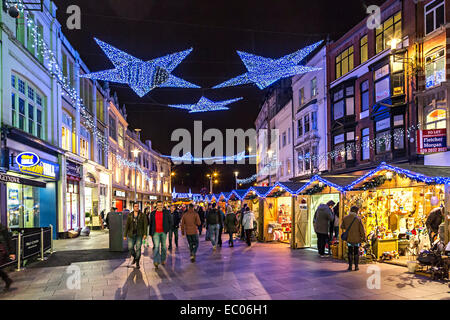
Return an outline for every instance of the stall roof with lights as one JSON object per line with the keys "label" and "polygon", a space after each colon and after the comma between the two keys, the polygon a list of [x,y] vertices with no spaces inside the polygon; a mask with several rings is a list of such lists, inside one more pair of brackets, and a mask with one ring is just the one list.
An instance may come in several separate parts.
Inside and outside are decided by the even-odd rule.
{"label": "stall roof with lights", "polygon": [[367,181],[367,179],[374,177],[378,173],[385,170],[400,174],[410,179],[420,182],[428,184],[450,184],[450,167],[436,166],[415,165],[405,164],[396,164],[395,166],[382,162],[379,166],[369,172],[346,186],[346,190],[353,190],[359,185]]}
{"label": "stall roof with lights", "polygon": [[296,182],[278,182],[273,186],[271,187],[269,191],[265,194],[266,197],[269,196],[274,192],[283,190],[291,195],[297,195],[297,193],[305,184],[306,183]]}
{"label": "stall roof with lights", "polygon": [[248,191],[248,189],[239,189],[235,190],[232,190],[231,195],[230,193],[229,199],[233,199],[235,195],[235,197],[240,200],[243,200]]}

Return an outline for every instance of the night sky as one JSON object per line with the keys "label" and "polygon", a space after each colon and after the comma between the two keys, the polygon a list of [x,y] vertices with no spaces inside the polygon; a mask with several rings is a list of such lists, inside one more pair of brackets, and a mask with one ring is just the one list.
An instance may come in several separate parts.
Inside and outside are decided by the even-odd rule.
{"label": "night sky", "polygon": [[[141,138],[152,140],[153,148],[164,154],[169,154],[176,143],[170,141],[171,133],[178,128],[193,130],[193,120],[203,120],[203,132],[209,128],[217,128],[221,130],[241,128],[245,130],[253,127],[264,93],[255,86],[250,85],[212,90],[213,86],[247,71],[237,54],[236,49],[272,58],[277,58],[295,51],[309,44],[328,37],[332,40],[337,39],[366,16],[365,5],[382,4],[381,0],[310,1],[300,0],[242,0],[238,1],[232,0],[103,0],[99,1],[85,0],[54,0],[58,8],[57,15],[65,35],[79,53],[91,72],[113,68],[112,64],[92,39],[96,37],[145,61],[193,47],[193,52],[174,70],[173,74],[202,87],[202,89],[156,88],[141,99],[126,85],[110,83],[111,90],[117,92],[121,105],[126,104],[130,128],[142,128]],[[198,192],[200,188],[210,186],[205,174],[218,170],[220,183],[215,187],[214,192],[228,191],[234,188],[234,171],[238,171],[241,179],[250,176],[256,172],[255,165],[218,165],[213,167],[204,165],[175,166],[176,175],[174,183],[178,191],[191,186],[193,192]],[[165,107],[166,104],[178,104],[195,103],[203,95],[214,101],[243,97],[244,99],[229,106],[231,110],[189,115],[186,111]],[[67,15],[66,8],[73,4],[79,5],[82,13],[81,30],[67,30],[66,25]]]}

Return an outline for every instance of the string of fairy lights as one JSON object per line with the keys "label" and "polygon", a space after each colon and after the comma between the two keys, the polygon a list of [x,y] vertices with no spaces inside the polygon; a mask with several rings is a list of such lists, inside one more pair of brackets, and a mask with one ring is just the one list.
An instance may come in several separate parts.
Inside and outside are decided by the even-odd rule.
{"label": "string of fairy lights", "polygon": [[[405,129],[398,129],[393,133],[387,132],[380,136],[357,143],[349,143],[345,146],[329,152],[316,155],[309,155],[298,159],[301,160],[306,160],[315,163],[320,163],[320,161],[328,161],[329,159],[334,160],[339,157],[344,158],[346,154],[352,154],[354,158],[357,152],[366,149],[374,150],[379,144],[390,144],[392,140],[395,146],[405,142]],[[248,184],[256,181],[258,177],[265,176],[267,175],[267,170],[272,168],[275,166],[268,164],[256,174],[244,179],[237,179],[238,184]],[[410,126],[406,131],[406,137],[408,141],[415,136],[417,130],[420,130],[421,122],[416,125]]]}
{"label": "string of fairy lights", "polygon": [[[56,79],[61,86],[67,93],[68,97],[72,100],[76,109],[79,110],[84,120],[83,124],[91,131],[96,138],[99,145],[104,151],[108,151],[109,147],[108,139],[97,128],[96,121],[84,104],[82,99],[75,88],[71,86],[70,81],[64,74],[62,69],[59,65],[54,51],[50,49],[44,40],[35,21],[24,13],[25,11],[25,7],[22,0],[18,0],[14,5],[15,5],[23,17],[33,41],[32,46],[37,52],[37,54],[43,57],[44,65],[47,69],[52,77]],[[7,2],[6,1],[7,6],[13,5]]]}

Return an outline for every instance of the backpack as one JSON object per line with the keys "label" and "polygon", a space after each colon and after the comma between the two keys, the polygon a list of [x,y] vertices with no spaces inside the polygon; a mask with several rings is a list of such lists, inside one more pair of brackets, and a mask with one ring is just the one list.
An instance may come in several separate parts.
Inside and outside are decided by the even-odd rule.
{"label": "backpack", "polygon": [[207,216],[207,223],[211,225],[212,224],[219,224],[219,214],[217,209],[212,209]]}

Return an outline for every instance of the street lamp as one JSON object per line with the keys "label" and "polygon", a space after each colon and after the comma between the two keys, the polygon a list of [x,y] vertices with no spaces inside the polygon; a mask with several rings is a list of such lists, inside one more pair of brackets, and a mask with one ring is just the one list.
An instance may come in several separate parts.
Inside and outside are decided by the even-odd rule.
{"label": "street lamp", "polygon": [[[214,193],[213,192],[213,176],[214,178],[218,176],[217,172],[212,173],[214,174],[207,174],[208,179],[209,177],[210,183],[210,194]],[[218,182],[217,178],[214,182],[215,183],[217,184]]]}
{"label": "street lamp", "polygon": [[239,188],[238,187],[238,185],[237,181],[239,172],[235,171],[234,173],[235,177],[235,189]]}

